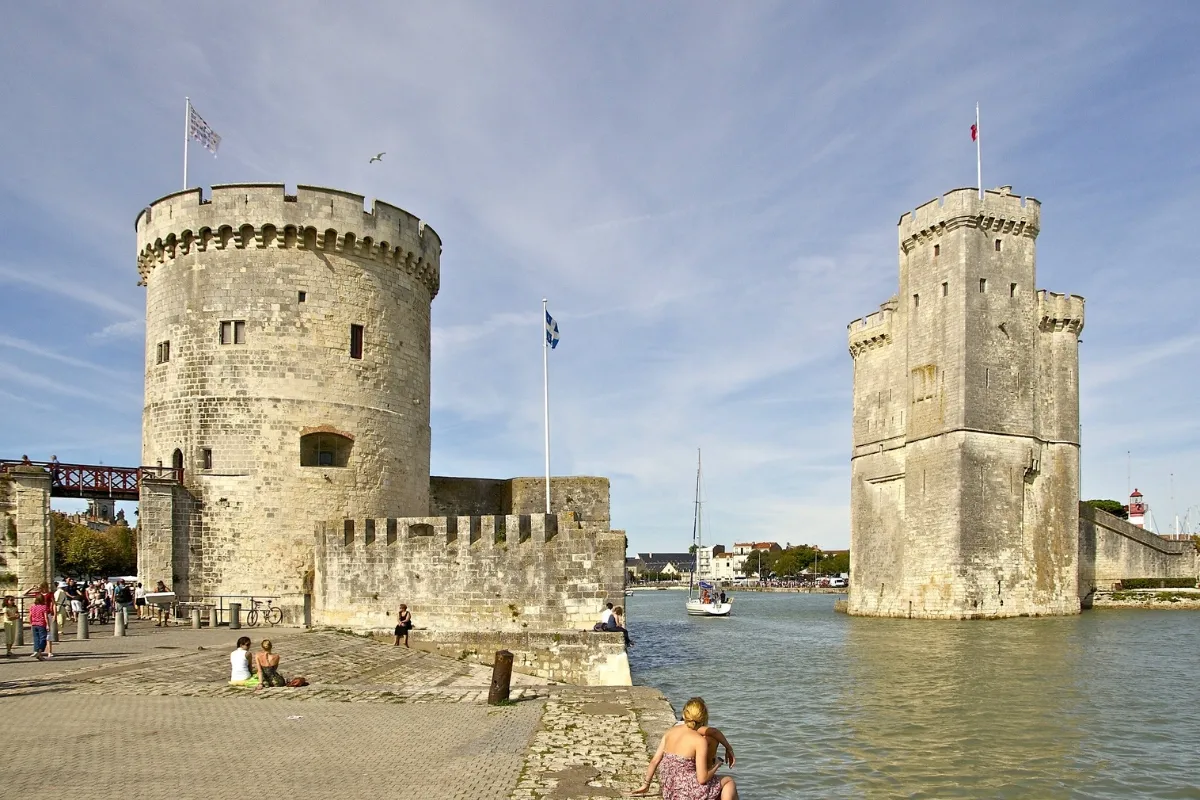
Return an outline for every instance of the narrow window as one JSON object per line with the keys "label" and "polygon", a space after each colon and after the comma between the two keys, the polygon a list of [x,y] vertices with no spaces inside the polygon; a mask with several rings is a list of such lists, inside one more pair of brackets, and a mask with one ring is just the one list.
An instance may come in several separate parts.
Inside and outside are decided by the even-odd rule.
{"label": "narrow window", "polygon": [[913,305],[914,309],[919,308],[920,300],[919,294],[913,294]]}
{"label": "narrow window", "polygon": [[986,293],[987,289],[987,281],[984,277],[979,280],[979,293]]}
{"label": "narrow window", "polygon": [[245,320],[228,320],[220,322],[220,329],[219,340],[221,345],[238,344],[245,344]]}
{"label": "narrow window", "polygon": [[158,342],[156,350],[156,363],[160,364],[169,362],[170,358],[170,342],[169,341]]}
{"label": "narrow window", "polygon": [[353,359],[361,359],[363,355],[363,333],[364,329],[362,325],[351,324],[350,329],[350,357]]}
{"label": "narrow window", "polygon": [[211,470],[213,466],[212,448],[202,448],[202,468],[206,470]]}
{"label": "narrow window", "polygon": [[1017,283],[1010,283],[1010,297],[1015,297],[1017,292]]}
{"label": "narrow window", "polygon": [[305,291],[298,291],[298,303],[306,303],[306,296],[307,296]]}
{"label": "narrow window", "polygon": [[935,244],[934,247],[934,256],[936,257],[940,256],[940,244]]}
{"label": "narrow window", "polygon": [[942,282],[941,287],[941,296],[946,297],[948,293],[948,282]]}
{"label": "narrow window", "polygon": [[996,239],[994,243],[994,248],[996,252],[1000,252],[1001,250],[1001,241],[1000,239]]}
{"label": "narrow window", "polygon": [[990,368],[985,368],[985,388],[990,387]]}

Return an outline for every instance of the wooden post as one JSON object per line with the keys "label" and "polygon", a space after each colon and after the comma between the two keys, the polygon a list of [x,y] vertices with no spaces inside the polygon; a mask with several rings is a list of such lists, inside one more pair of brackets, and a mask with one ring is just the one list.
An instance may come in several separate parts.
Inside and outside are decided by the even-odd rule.
{"label": "wooden post", "polygon": [[506,650],[496,651],[490,690],[488,698],[488,705],[496,705],[508,701],[510,693],[510,685],[513,662],[513,654]]}

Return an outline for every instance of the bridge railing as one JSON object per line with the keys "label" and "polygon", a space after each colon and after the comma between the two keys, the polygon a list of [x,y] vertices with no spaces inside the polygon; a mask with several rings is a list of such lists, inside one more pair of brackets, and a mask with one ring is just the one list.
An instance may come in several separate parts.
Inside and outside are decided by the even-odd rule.
{"label": "bridge railing", "polygon": [[39,468],[48,473],[51,479],[51,495],[62,497],[110,497],[114,499],[137,500],[142,477],[151,477],[176,481],[182,483],[184,472],[182,468],[152,466],[126,467],[99,465],[70,464],[54,461],[45,462],[24,460],[0,459],[0,473],[6,473],[18,468]]}

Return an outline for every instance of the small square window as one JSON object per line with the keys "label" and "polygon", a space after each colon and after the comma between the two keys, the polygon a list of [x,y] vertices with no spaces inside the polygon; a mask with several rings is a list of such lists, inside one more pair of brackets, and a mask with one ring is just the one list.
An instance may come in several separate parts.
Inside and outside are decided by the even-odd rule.
{"label": "small square window", "polygon": [[940,256],[940,244],[935,244],[933,249],[934,253],[935,258],[936,257]]}
{"label": "small square window", "polygon": [[987,289],[987,282],[986,278],[979,278],[979,293],[986,293]]}
{"label": "small square window", "polygon": [[202,468],[206,470],[211,470],[213,467],[213,456],[211,448],[202,448]]}
{"label": "small square window", "polygon": [[306,301],[307,293],[304,291],[298,291],[298,303],[305,303]]}
{"label": "small square window", "polygon": [[996,252],[1000,252],[1001,250],[1001,241],[1000,239],[996,239],[994,243],[994,248]]}
{"label": "small square window", "polygon": [[363,356],[363,342],[364,326],[352,324],[350,327],[350,357],[353,359],[361,359]]}
{"label": "small square window", "polygon": [[1017,293],[1017,283],[1010,283],[1010,297],[1015,297]]}
{"label": "small square window", "polygon": [[948,294],[948,282],[942,282],[941,287],[941,296],[945,298]]}
{"label": "small square window", "polygon": [[245,344],[245,320],[228,320],[220,322],[220,333],[219,340],[221,345],[238,344]]}

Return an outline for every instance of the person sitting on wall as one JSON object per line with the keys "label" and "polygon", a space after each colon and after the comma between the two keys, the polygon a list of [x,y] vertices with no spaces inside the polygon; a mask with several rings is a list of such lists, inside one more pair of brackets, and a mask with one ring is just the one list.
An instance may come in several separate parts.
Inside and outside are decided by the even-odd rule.
{"label": "person sitting on wall", "polygon": [[250,686],[257,685],[258,679],[251,674],[250,663],[251,657],[249,651],[251,644],[251,639],[247,636],[238,637],[235,650],[230,654],[231,671],[229,684],[237,686]]}
{"label": "person sitting on wall", "polygon": [[602,612],[599,621],[594,625],[593,631],[604,631],[608,630],[614,614],[613,607],[613,603],[609,602]]}
{"label": "person sitting on wall", "polygon": [[610,632],[619,632],[623,633],[624,641],[626,647],[631,647],[633,643],[630,639],[627,630],[624,626],[623,607],[619,606],[614,608],[607,624],[603,630]]}
{"label": "person sitting on wall", "polygon": [[281,687],[286,685],[286,681],[278,672],[278,666],[280,662],[280,656],[272,652],[272,643],[268,638],[261,641],[261,651],[255,655],[254,660],[255,669],[258,675],[260,689],[267,686],[274,687]]}
{"label": "person sitting on wall", "polygon": [[395,637],[394,646],[398,646],[402,636],[403,638],[405,647],[409,647],[409,633],[413,627],[411,614],[406,604],[400,604],[398,614],[398,623],[395,628]]}

